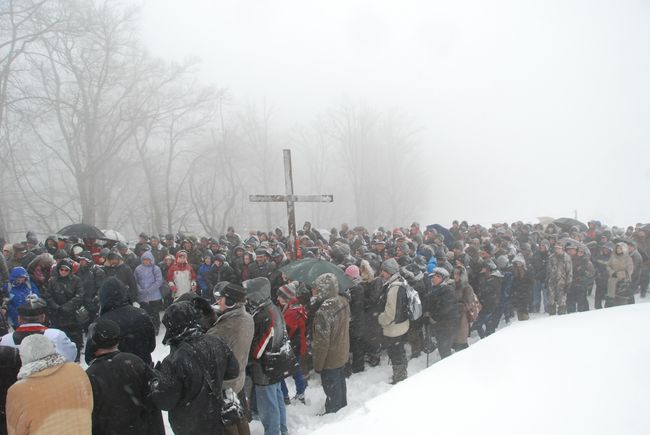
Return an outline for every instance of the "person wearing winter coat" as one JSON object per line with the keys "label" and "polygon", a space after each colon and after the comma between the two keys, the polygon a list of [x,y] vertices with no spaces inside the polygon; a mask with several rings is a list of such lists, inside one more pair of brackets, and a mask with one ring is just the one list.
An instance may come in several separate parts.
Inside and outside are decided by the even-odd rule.
{"label": "person wearing winter coat", "polygon": [[138,296],[137,285],[133,273],[133,269],[126,264],[121,254],[116,251],[110,251],[107,256],[106,262],[104,266],[105,278],[115,277],[121,281],[126,286],[129,303],[132,304],[138,300]]}
{"label": "person wearing winter coat", "polygon": [[469,284],[467,271],[465,267],[457,265],[454,269],[453,279],[454,279],[455,294],[457,302],[459,317],[458,331],[454,340],[452,348],[456,351],[464,349],[468,347],[468,338],[472,319],[471,314],[474,308],[475,294],[473,289]]}
{"label": "person wearing winter coat", "polygon": [[8,389],[16,382],[18,373],[21,366],[21,362],[18,349],[13,347],[0,345],[0,435],[7,435],[6,414],[6,398]]}
{"label": "person wearing winter coat", "polygon": [[[219,308],[220,314],[206,333],[221,338],[232,351],[240,367],[239,375],[234,379],[224,381],[222,389],[231,389],[239,398],[240,402],[244,404],[248,403],[244,389],[245,372],[254,331],[254,324],[253,317],[245,310],[246,290],[242,287],[228,282],[224,282],[219,284],[214,296]],[[246,417],[241,420],[225,427],[225,433],[229,435],[246,435],[251,432]]]}
{"label": "person wearing winter coat", "polygon": [[77,347],[64,332],[58,329],[45,327],[46,321],[46,302],[42,299],[33,294],[24,305],[18,307],[18,320],[20,324],[13,332],[9,332],[3,336],[0,341],[0,346],[18,347],[26,337],[35,334],[40,334],[51,340],[54,345],[56,352],[61,355],[69,362],[74,362],[77,356]]}
{"label": "person wearing winter coat", "polygon": [[631,278],[631,288],[633,293],[638,293],[640,288],[641,276],[643,269],[643,258],[637,248],[635,243],[630,241],[626,243],[628,247],[628,251],[633,263],[633,272]]}
{"label": "person wearing winter coat", "polygon": [[[152,362],[151,354],[154,350],[156,345],[154,327],[150,317],[143,309],[130,305],[125,285],[118,278],[110,277],[105,280],[99,292],[100,308],[100,315],[98,319],[111,320],[119,325],[121,332],[119,347],[121,351],[135,354],[147,364]],[[85,360],[88,365],[95,356],[96,346],[89,337],[86,343]]]}
{"label": "person wearing winter coat", "polygon": [[176,254],[175,263],[169,267],[166,277],[174,299],[176,299],[186,293],[196,291],[196,275],[194,270],[188,261],[188,256],[187,252],[183,250],[179,250]]}
{"label": "person wearing winter coat", "polygon": [[606,297],[608,283],[610,276],[607,265],[613,253],[615,246],[612,242],[608,242],[600,248],[600,254],[595,259],[594,264],[596,271],[596,287],[594,297],[594,308],[599,309],[603,308],[603,303]]}
{"label": "person wearing winter coat", "polygon": [[547,276],[549,291],[549,308],[548,310],[550,315],[561,314],[566,314],[566,306],[567,292],[570,287],[573,280],[573,268],[571,258],[565,251],[561,243],[556,243],[554,247],[554,254],[550,256],[547,268]]}
{"label": "person wearing winter coat", "polygon": [[3,292],[9,299],[7,306],[7,314],[13,328],[16,328],[20,324],[18,320],[18,308],[26,303],[30,295],[40,296],[40,292],[38,286],[33,282],[25,269],[21,267],[15,267],[10,271],[9,280],[3,287]]}
{"label": "person wearing winter coat", "polygon": [[345,270],[345,275],[353,281],[354,286],[348,289],[350,300],[350,325],[349,329],[350,341],[350,352],[352,356],[351,365],[352,374],[364,371],[365,365],[365,353],[364,338],[366,329],[364,288],[362,284],[362,279],[360,275],[360,269],[355,265],[350,265]]}
{"label": "person wearing winter coat", "polygon": [[208,282],[208,275],[212,267],[214,257],[211,251],[207,250],[203,255],[203,260],[197,271],[196,276],[196,280],[200,295],[207,300],[212,302],[214,300],[213,291],[214,285],[210,285]]}
{"label": "person wearing winter coat", "polygon": [[55,268],[55,276],[50,282],[44,296],[47,305],[48,317],[52,326],[64,331],[77,347],[77,356],[75,361],[78,361],[83,344],[83,338],[82,325],[77,321],[76,312],[82,305],[83,301],[83,290],[81,286],[81,280],[76,276],[72,274],[72,267],[68,260],[62,260]]}
{"label": "person wearing winter coat", "polygon": [[[380,361],[380,357],[381,343],[383,339],[383,332],[381,326],[378,321],[378,317],[383,311],[383,303],[382,299],[383,291],[383,284],[381,278],[374,276],[374,271],[367,260],[361,260],[359,268],[364,305],[364,316],[365,322],[363,332],[363,346],[370,366],[377,366]],[[352,333],[351,338],[355,336]]]}
{"label": "person wearing winter coat", "polygon": [[265,435],[279,435],[287,432],[286,417],[286,410],[280,381],[291,374],[295,368],[295,359],[289,342],[283,317],[279,309],[271,300],[271,285],[269,280],[263,277],[259,277],[242,282],[247,292],[247,308],[253,317],[255,328],[249,356],[249,365],[251,378],[255,388],[255,396],[258,410],[264,429]]}
{"label": "person wearing winter coat", "polygon": [[105,274],[103,268],[94,263],[92,255],[89,251],[83,251],[78,255],[79,263],[79,268],[76,275],[80,278],[83,291],[83,306],[88,310],[89,316],[88,324],[83,326],[86,327],[96,319],[99,312],[99,301],[98,292],[105,278]]}
{"label": "person wearing winter coat", "polygon": [[392,384],[397,383],[407,378],[407,362],[404,346],[410,323],[406,311],[406,290],[403,283],[403,279],[399,273],[399,265],[395,259],[391,258],[382,263],[380,270],[380,275],[383,282],[382,304],[384,308],[377,318],[383,334],[383,346],[386,350],[390,359],[393,370]]}
{"label": "person wearing winter coat", "polygon": [[158,335],[160,324],[160,319],[159,314],[162,309],[162,297],[160,289],[164,282],[161,270],[155,263],[154,255],[150,251],[146,251],[142,254],[141,263],[134,271],[134,276],[138,292],[138,302],[141,308],[148,314],[152,321],[156,335]]}
{"label": "person wearing winter coat", "polygon": [[452,346],[458,331],[459,319],[458,302],[454,283],[449,280],[450,275],[446,268],[436,267],[429,276],[431,280],[431,286],[424,295],[422,303],[422,309],[425,327],[430,329],[436,340],[441,359],[443,359],[451,355]]}
{"label": "person wearing winter coat", "polygon": [[472,329],[476,329],[480,338],[484,338],[494,333],[499,320],[501,291],[503,275],[492,260],[486,260],[479,267],[479,272],[476,290],[476,294],[482,307],[478,317],[472,325]]}
{"label": "person wearing winter coat", "polygon": [[349,334],[350,310],[347,298],[339,294],[338,280],[334,274],[327,273],[315,278],[312,290],[312,296],[320,300],[321,304],[316,312],[312,327],[313,351],[313,361],[314,371],[320,374],[322,386],[326,396],[325,413],[335,413],[340,409],[347,406],[347,393],[344,368],[348,360],[350,345]]}
{"label": "person wearing winter coat", "polygon": [[226,260],[226,256],[220,253],[215,255],[213,263],[206,278],[208,286],[211,290],[218,282],[227,281],[236,284],[240,283],[236,273]]}
{"label": "person wearing winter coat", "polygon": [[41,334],[34,334],[24,339],[19,349],[22,366],[18,374],[18,381],[8,389],[6,409],[8,435],[89,435],[92,430],[92,412],[93,404],[92,389],[87,375],[78,364],[66,362],[64,358],[55,352],[52,342]]}
{"label": "person wearing winter coat", "polygon": [[232,380],[238,377],[240,369],[236,358],[230,348],[218,336],[205,334],[198,322],[199,315],[190,301],[180,301],[172,304],[165,312],[162,322],[167,329],[162,343],[170,345],[171,353],[161,362],[159,370],[153,370],[149,384],[150,398],[159,409],[167,410],[170,426],[176,435],[189,435],[222,434],[224,430],[221,415],[223,403],[222,392],[222,384],[224,380]]}
{"label": "person wearing winter coat", "polygon": [[45,288],[49,282],[52,268],[55,262],[53,256],[48,253],[42,253],[36,257],[31,261],[26,269],[33,281],[41,288]]}
{"label": "person wearing winter coat", "polygon": [[529,265],[533,272],[534,280],[532,299],[531,306],[529,310],[530,312],[539,313],[543,303],[544,311],[548,312],[548,302],[549,296],[547,284],[547,279],[546,275],[549,256],[549,249],[550,245],[547,240],[542,240],[537,249],[533,254],[529,262]]}
{"label": "person wearing winter coat", "polygon": [[526,261],[522,254],[517,254],[513,260],[513,268],[512,272],[513,276],[512,285],[512,302],[519,321],[529,320],[529,314],[528,310],[531,302],[532,291],[534,284],[534,278],[532,270],[527,267]]}
{"label": "person wearing winter coat", "polygon": [[125,243],[119,242],[117,245],[117,250],[123,259],[124,263],[133,271],[134,271],[136,267],[140,264],[140,262],[137,255],[131,250],[128,247]]}
{"label": "person wearing winter coat", "polygon": [[148,374],[146,364],[136,355],[119,351],[117,347],[120,336],[120,328],[114,321],[102,319],[94,324],[91,339],[96,347],[94,358],[86,371],[92,387],[93,394],[92,435],[165,435],[161,412],[150,404],[147,397],[148,389]]}
{"label": "person wearing winter coat", "polygon": [[[305,392],[307,384],[302,372],[301,363],[307,352],[306,327],[307,313],[304,306],[297,299],[296,294],[299,283],[294,281],[280,287],[278,290],[277,302],[282,312],[291,346],[296,357],[297,361],[297,366],[292,375],[296,386],[296,393],[293,399],[305,404]],[[290,403],[290,398],[287,386],[283,378],[281,382],[281,387],[286,405]]]}
{"label": "person wearing winter coat", "polygon": [[567,312],[572,313],[577,311],[581,312],[589,310],[587,295],[593,287],[596,272],[591,260],[591,254],[587,247],[571,244],[566,249],[568,255],[572,258],[573,272],[573,280],[571,285],[567,294]]}
{"label": "person wearing winter coat", "polygon": [[269,254],[266,248],[258,248],[255,252],[255,261],[249,265],[248,274],[249,279],[253,279],[255,278],[262,277],[266,278],[270,280],[272,275],[276,268],[274,263],[269,260]]}
{"label": "person wearing winter coat", "polygon": [[621,281],[621,283],[630,282],[633,271],[633,261],[629,255],[627,243],[620,242],[615,245],[615,251],[611,256],[607,264],[607,268],[609,275],[607,291],[607,297],[611,300],[615,299],[617,287]]}

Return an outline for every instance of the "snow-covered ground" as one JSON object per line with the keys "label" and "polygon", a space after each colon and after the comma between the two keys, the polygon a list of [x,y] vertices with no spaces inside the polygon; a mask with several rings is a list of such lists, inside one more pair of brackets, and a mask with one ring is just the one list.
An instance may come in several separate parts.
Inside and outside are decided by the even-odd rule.
{"label": "snow-covered ground", "polygon": [[[644,304],[551,317],[541,314],[532,315],[529,322],[512,322],[484,340],[478,340],[474,332],[469,348],[440,362],[437,351],[431,355],[427,370],[425,355],[408,362],[409,379],[395,386],[389,384],[392,372],[385,355],[380,366],[353,375],[347,380],[348,406],[337,413],[323,416],[325,398],[318,375],[312,373],[306,393],[306,405],[297,403],[286,407],[290,435],[312,434],[407,433],[510,434],[568,434],[599,433],[650,434],[650,419],[645,412],[650,396],[650,304]],[[162,360],[170,349],[159,342],[165,333],[161,330],[153,360]],[[250,426],[253,435],[263,435],[262,424],[255,419]],[[292,395],[295,391],[291,377],[287,381]],[[165,416],[168,435],[173,433],[169,427]]]}

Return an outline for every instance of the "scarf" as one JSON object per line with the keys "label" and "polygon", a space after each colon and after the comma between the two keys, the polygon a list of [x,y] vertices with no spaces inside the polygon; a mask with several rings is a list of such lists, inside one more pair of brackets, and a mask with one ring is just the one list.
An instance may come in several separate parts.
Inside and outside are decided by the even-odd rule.
{"label": "scarf", "polygon": [[31,375],[40,372],[49,368],[55,367],[67,363],[64,357],[58,354],[54,353],[43,358],[24,365],[21,368],[16,379],[20,380],[26,378]]}

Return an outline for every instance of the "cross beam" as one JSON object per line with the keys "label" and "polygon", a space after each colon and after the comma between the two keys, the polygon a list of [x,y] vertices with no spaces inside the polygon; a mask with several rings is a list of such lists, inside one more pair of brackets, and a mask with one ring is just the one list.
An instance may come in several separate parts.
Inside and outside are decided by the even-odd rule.
{"label": "cross beam", "polygon": [[295,195],[294,193],[292,172],[291,153],[290,149],[283,149],[285,177],[285,195],[249,195],[249,201],[254,202],[284,202],[287,204],[288,226],[290,241],[289,249],[295,253],[299,252],[297,240],[297,235],[295,221],[295,202],[329,203],[333,202],[333,195]]}

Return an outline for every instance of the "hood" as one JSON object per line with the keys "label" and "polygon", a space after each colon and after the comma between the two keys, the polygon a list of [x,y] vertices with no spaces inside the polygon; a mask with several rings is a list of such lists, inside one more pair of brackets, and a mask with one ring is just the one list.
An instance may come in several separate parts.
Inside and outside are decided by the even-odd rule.
{"label": "hood", "polygon": [[179,257],[184,254],[184,255],[188,261],[189,262],[188,254],[187,251],[183,250],[180,250],[176,253],[175,260],[178,264]]}
{"label": "hood", "polygon": [[324,300],[332,298],[337,296],[339,292],[339,286],[338,281],[336,277],[333,273],[326,273],[317,277],[314,281],[314,286],[317,290],[319,299]]}
{"label": "hood", "polygon": [[526,261],[524,257],[521,253],[520,253],[516,255],[513,260],[513,263],[518,262],[522,264],[525,269],[526,267]]}
{"label": "hood", "polygon": [[201,329],[199,321],[199,313],[191,301],[181,301],[174,303],[168,307],[163,316],[162,322],[166,328],[166,332],[163,340],[163,344],[173,343],[177,343],[188,337],[196,336],[201,334]]}
{"label": "hood", "polygon": [[242,284],[247,293],[246,297],[250,304],[254,306],[261,306],[265,301],[270,301],[271,295],[271,283],[266,277],[258,277],[243,282]]}
{"label": "hood", "polygon": [[[616,242],[616,247],[619,247],[619,245],[622,249],[622,255],[629,255],[629,250],[628,245],[624,242],[618,242],[617,244]],[[615,253],[617,252],[615,251],[614,251]]]}
{"label": "hood", "polygon": [[29,275],[24,267],[15,267],[13,268],[12,268],[10,273],[9,280],[13,283],[16,279],[24,277],[25,278],[29,278]]}
{"label": "hood", "polygon": [[104,281],[99,291],[99,297],[101,312],[104,313],[116,308],[126,305],[128,305],[127,287],[116,277],[110,277]]}
{"label": "hood", "polygon": [[[149,267],[153,267],[155,264],[155,259],[151,251],[145,251],[142,255],[140,260],[149,259],[151,263]],[[143,262],[140,263],[144,266]]]}

